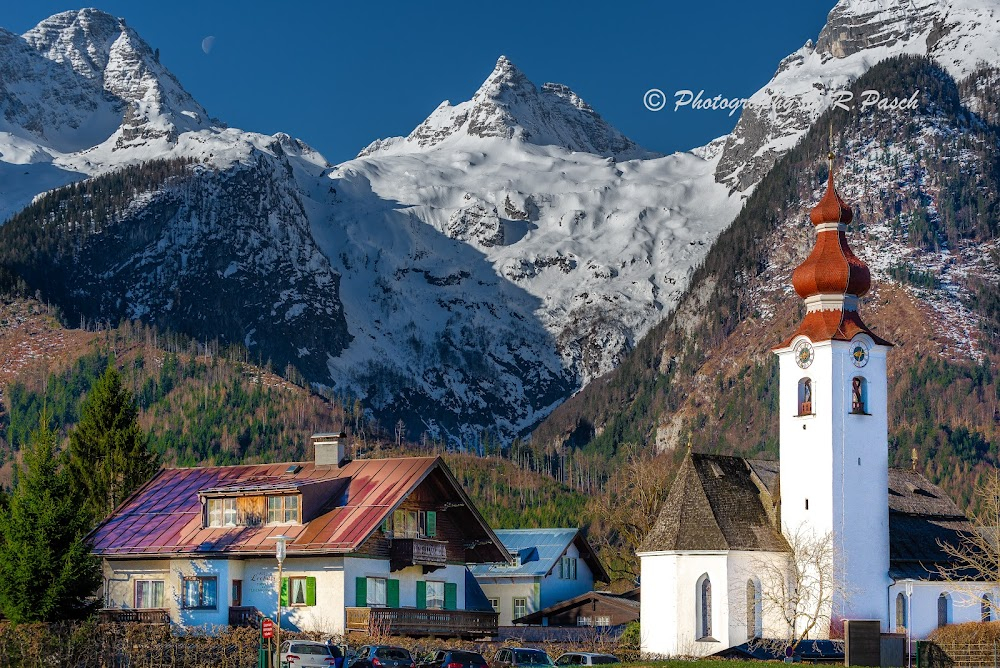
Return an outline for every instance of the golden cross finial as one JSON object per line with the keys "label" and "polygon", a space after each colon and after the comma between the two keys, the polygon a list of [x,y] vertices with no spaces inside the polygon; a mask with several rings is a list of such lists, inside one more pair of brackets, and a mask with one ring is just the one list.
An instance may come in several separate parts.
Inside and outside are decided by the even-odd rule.
{"label": "golden cross finial", "polygon": [[832,119],[829,126],[829,146],[828,159],[830,163],[830,168],[832,172],[833,166],[833,162],[835,157],[833,149],[834,144],[833,135]]}

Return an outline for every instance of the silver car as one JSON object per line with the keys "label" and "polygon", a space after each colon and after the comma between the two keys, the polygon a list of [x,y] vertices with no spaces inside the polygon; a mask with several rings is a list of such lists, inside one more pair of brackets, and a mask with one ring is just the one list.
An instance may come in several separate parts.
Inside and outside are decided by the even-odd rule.
{"label": "silver car", "polygon": [[562,654],[555,662],[556,667],[571,666],[592,666],[619,663],[619,659],[613,655],[587,652],[571,652]]}
{"label": "silver car", "polygon": [[279,661],[278,665],[282,668],[334,668],[336,664],[336,658],[330,646],[321,642],[301,640],[291,640],[282,642],[279,652]]}

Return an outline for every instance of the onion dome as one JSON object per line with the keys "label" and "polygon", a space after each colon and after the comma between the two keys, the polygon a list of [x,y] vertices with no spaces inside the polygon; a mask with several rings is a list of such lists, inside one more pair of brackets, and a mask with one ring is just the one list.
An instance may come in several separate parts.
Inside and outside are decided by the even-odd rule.
{"label": "onion dome", "polygon": [[826,193],[821,200],[811,211],[810,218],[817,231],[816,242],[811,254],[793,273],[792,280],[793,286],[800,297],[806,299],[819,295],[861,297],[869,291],[871,281],[868,266],[853,254],[847,242],[846,227],[853,218],[852,210],[840,197],[834,187],[832,161]]}

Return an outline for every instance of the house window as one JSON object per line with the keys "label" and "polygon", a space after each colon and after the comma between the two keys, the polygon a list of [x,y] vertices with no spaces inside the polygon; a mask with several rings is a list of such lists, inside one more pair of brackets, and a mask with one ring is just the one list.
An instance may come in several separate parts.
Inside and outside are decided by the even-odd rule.
{"label": "house window", "polygon": [[950,599],[947,593],[941,593],[938,598],[937,603],[937,624],[939,628],[950,623]]}
{"label": "house window", "polygon": [[980,611],[981,621],[988,622],[992,620],[992,601],[990,596],[988,593],[984,593],[980,602]]}
{"label": "house window", "polygon": [[587,616],[577,616],[577,626],[582,627],[589,627],[591,624],[591,617]]}
{"label": "house window", "polygon": [[904,632],[907,626],[907,619],[906,598],[903,593],[898,593],[895,600],[895,606],[896,632],[900,633]]}
{"label": "house window", "polygon": [[282,496],[267,496],[267,520],[268,524],[287,524],[300,523],[299,506],[299,497],[296,495],[286,495]]}
{"label": "house window", "polygon": [[595,626],[601,628],[606,628],[611,626],[610,620],[610,616],[597,616],[595,619]]}
{"label": "house window", "polygon": [[696,586],[697,605],[698,639],[709,638],[712,634],[712,597],[710,577],[704,573],[699,579]]}
{"label": "house window", "polygon": [[810,378],[801,378],[798,383],[798,416],[813,415],[813,386]]}
{"label": "house window", "polygon": [[135,583],[135,608],[164,608],[164,581],[160,580],[137,580]]}
{"label": "house window", "polygon": [[207,526],[212,527],[225,527],[237,526],[237,500],[234,498],[211,498],[207,500],[207,507],[208,521]]}
{"label": "house window", "polygon": [[290,577],[288,590],[289,592],[289,600],[288,604],[291,606],[307,606],[307,577]]}
{"label": "house window", "polygon": [[500,598],[488,598],[489,602],[491,606],[495,612],[499,612],[500,608]]}
{"label": "house window", "polygon": [[528,614],[527,601],[527,597],[513,597],[513,619],[517,619]]}
{"label": "house window", "polygon": [[183,579],[182,596],[182,607],[186,609],[217,609],[217,577],[187,577]]}
{"label": "house window", "polygon": [[383,607],[387,605],[386,590],[387,578],[367,577],[367,607]]}
{"label": "house window", "polygon": [[441,581],[426,581],[426,607],[429,609],[445,609],[445,583]]}
{"label": "house window", "polygon": [[852,380],[852,390],[851,413],[868,415],[868,385],[866,379],[862,377],[854,377]]}
{"label": "house window", "polygon": [[560,579],[577,580],[577,565],[578,559],[574,557],[569,557],[568,556],[560,558]]}
{"label": "house window", "polygon": [[388,517],[383,528],[394,537],[401,538],[432,538],[436,536],[436,511],[411,510],[397,509],[393,514],[390,521]]}
{"label": "house window", "polygon": [[760,616],[761,599],[760,590],[757,584],[754,580],[748,580],[746,587],[746,602],[747,638],[752,639],[760,637],[761,631],[759,627],[761,614]]}

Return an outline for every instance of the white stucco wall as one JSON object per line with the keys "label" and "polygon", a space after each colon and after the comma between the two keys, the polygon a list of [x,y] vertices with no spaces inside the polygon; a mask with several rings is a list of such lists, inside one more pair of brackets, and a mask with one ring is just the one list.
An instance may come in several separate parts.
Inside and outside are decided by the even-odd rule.
{"label": "white stucco wall", "polygon": [[[780,443],[782,515],[783,528],[794,532],[804,526],[818,536],[833,534],[835,576],[840,583],[832,615],[850,618],[881,620],[885,631],[889,626],[884,594],[889,584],[888,571],[889,540],[888,515],[887,412],[886,348],[871,345],[868,364],[860,369],[851,362],[851,342],[831,341],[815,343],[813,363],[806,369],[797,367],[793,347],[802,337],[797,337],[789,348],[778,353],[780,377]],[[851,414],[852,378],[862,376],[867,382],[869,416]],[[798,416],[798,381],[806,376],[812,379],[814,415]]]}
{"label": "white stucco wall", "polygon": [[561,579],[558,560],[552,569],[541,582],[540,595],[540,608],[546,608],[559,602],[570,599],[593,590],[594,584],[594,576],[588,564],[581,558],[577,546],[571,543],[562,556],[577,558],[577,579]]}
{"label": "white stucco wall", "polygon": [[[267,616],[274,617],[277,609],[277,561],[270,558],[238,559],[188,559],[104,560],[105,598],[107,607],[131,609],[135,605],[135,580],[162,580],[164,584],[164,603],[173,622],[185,626],[220,626],[228,624],[229,607],[232,603],[232,580],[243,580],[242,605],[255,607]],[[416,584],[419,579],[456,583],[456,604],[459,609],[465,609],[465,566],[453,564],[424,575],[421,567],[411,567],[390,573],[388,560],[336,556],[288,557],[283,564],[282,577],[316,577],[316,606],[285,606],[282,610],[282,628],[322,632],[337,635],[345,633],[346,607],[355,607],[356,577],[381,577],[400,580],[400,607],[416,608]],[[218,604],[213,610],[182,609],[181,588],[185,576],[217,577]]]}
{"label": "white stucco wall", "polygon": [[510,578],[501,578],[483,578],[477,579],[487,598],[499,598],[498,621],[499,626],[512,626],[513,612],[513,598],[527,598],[527,615],[545,607],[540,605],[541,597],[541,584],[539,578],[532,577]]}

